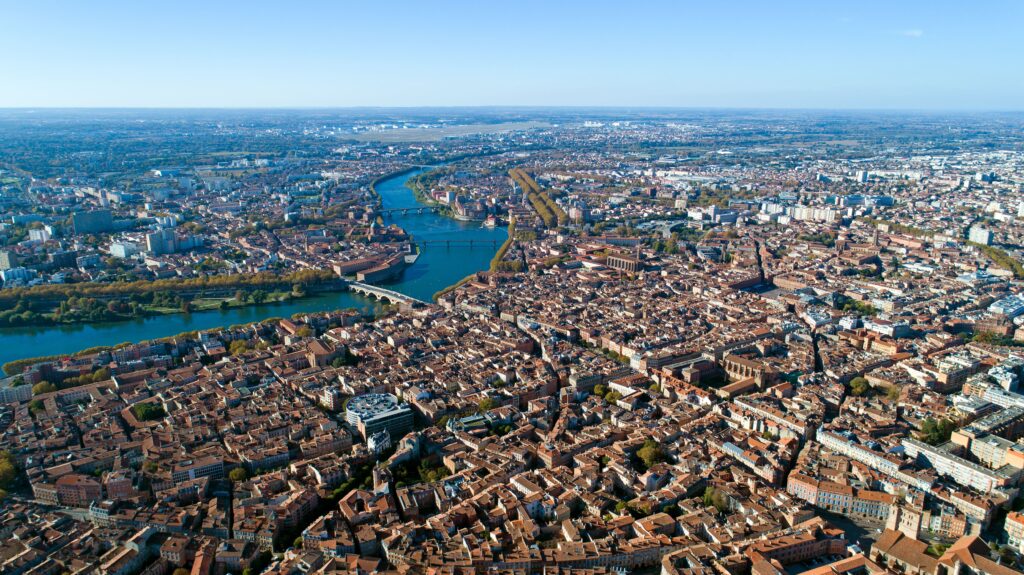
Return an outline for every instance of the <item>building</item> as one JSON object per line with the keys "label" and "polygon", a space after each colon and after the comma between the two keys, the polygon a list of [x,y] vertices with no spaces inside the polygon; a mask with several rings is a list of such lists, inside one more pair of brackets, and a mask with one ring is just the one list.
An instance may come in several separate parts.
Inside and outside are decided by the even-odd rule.
{"label": "building", "polygon": [[[1005,315],[1011,318],[1024,314],[1024,300],[1021,296],[1013,295],[1001,299],[991,304],[988,309],[990,313]],[[3,260],[0,260],[1,265]]]}
{"label": "building", "polygon": [[977,226],[972,226],[969,231],[968,239],[972,242],[983,245],[990,245],[992,240],[992,232],[988,229]]}
{"label": "building", "polygon": [[214,457],[208,457],[197,460],[188,460],[175,465],[172,471],[172,480],[177,484],[203,477],[209,477],[212,479],[218,479],[224,477],[224,468],[223,461]]}
{"label": "building", "polygon": [[787,481],[787,492],[816,506],[841,515],[884,520],[888,519],[891,507],[895,502],[895,496],[883,492],[860,489],[827,481],[820,481],[797,472],[792,472]]}
{"label": "building", "polygon": [[0,252],[0,270],[6,270],[18,267],[19,261],[16,255],[10,251],[4,250]]}
{"label": "building", "polygon": [[109,248],[109,252],[111,256],[119,258],[126,258],[131,257],[139,253],[139,246],[130,242],[113,242]]}
{"label": "building", "polygon": [[71,473],[60,477],[55,481],[58,501],[65,506],[88,508],[92,502],[102,499],[102,485],[95,479],[85,475]]}
{"label": "building", "polygon": [[17,281],[26,281],[32,279],[35,275],[35,271],[22,267],[17,267],[13,268],[0,270],[0,277],[4,282]]}
{"label": "building", "polygon": [[0,403],[14,403],[28,401],[32,398],[32,394],[31,385],[19,385],[21,386],[0,387]]}
{"label": "building", "polygon": [[606,263],[609,267],[620,270],[632,273],[638,272],[643,269],[643,265],[638,258],[619,253],[607,255]]}
{"label": "building", "polygon": [[159,255],[170,254],[189,250],[200,247],[204,244],[203,237],[190,234],[179,235],[174,228],[167,227],[150,233],[146,235],[146,251],[154,255]]}
{"label": "building", "polygon": [[146,235],[146,250],[153,255],[171,254],[177,251],[176,233],[172,227],[155,231]]}
{"label": "building", "polygon": [[886,529],[871,548],[870,559],[888,571],[910,575],[1013,575],[1019,572],[990,558],[990,548],[979,536],[963,536],[955,542],[939,557],[928,554],[928,544],[894,530]]}
{"label": "building", "polygon": [[392,444],[391,437],[386,429],[375,433],[367,438],[367,445],[370,451],[375,454],[379,454],[391,448]]}
{"label": "building", "polygon": [[908,337],[914,332],[911,327],[906,321],[891,321],[880,319],[864,319],[863,322],[865,329],[886,336],[896,339]]}
{"label": "building", "polygon": [[374,393],[358,396],[351,399],[347,406],[346,421],[360,432],[364,439],[368,438],[380,431],[386,430],[393,437],[402,437],[413,429],[414,414],[408,405],[400,403],[395,395]]}
{"label": "building", "polygon": [[1013,548],[1019,552],[1024,552],[1024,515],[1018,512],[1012,511],[1007,513],[1004,527],[1008,544]]}
{"label": "building", "polygon": [[822,446],[834,452],[848,457],[864,464],[879,472],[894,478],[912,487],[926,491],[931,488],[932,482],[915,474],[905,472],[902,468],[901,463],[898,459],[862,446],[860,442],[854,442],[845,434],[839,434],[819,427],[816,433],[816,438]]}
{"label": "building", "polygon": [[338,411],[342,408],[345,397],[344,396],[339,389],[332,387],[325,387],[322,391],[320,397],[320,405],[331,411]]}
{"label": "building", "polygon": [[111,210],[97,210],[85,212],[77,212],[72,215],[72,225],[76,234],[99,233],[109,231],[113,229],[113,219]]}
{"label": "building", "polygon": [[1021,469],[1008,465],[992,470],[967,460],[939,446],[932,446],[912,438],[904,438],[902,442],[906,455],[924,467],[934,469],[938,473],[949,477],[958,484],[975,489],[983,493],[989,493],[997,489],[1016,484],[1021,476]]}

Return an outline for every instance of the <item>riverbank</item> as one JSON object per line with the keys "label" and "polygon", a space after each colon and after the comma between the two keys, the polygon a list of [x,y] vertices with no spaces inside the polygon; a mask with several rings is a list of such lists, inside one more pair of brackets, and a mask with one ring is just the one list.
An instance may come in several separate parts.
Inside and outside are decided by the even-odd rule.
{"label": "riverbank", "polygon": [[475,272],[446,287],[439,291],[434,293],[432,297],[432,301],[436,302],[445,295],[453,291],[474,280],[478,272]]}
{"label": "riverbank", "polygon": [[[13,299],[3,302],[8,308],[0,313],[0,330],[23,327],[62,326],[126,321],[163,315],[228,309],[266,303],[278,303],[305,297],[311,294],[347,290],[347,284],[332,274],[317,274],[292,274],[290,279],[305,278],[305,283],[291,283],[275,276],[272,281],[255,280],[251,278],[228,279],[214,287],[199,287],[187,280],[174,284],[151,282],[132,282],[128,284],[73,284],[65,286],[38,286],[42,291],[26,290]],[[67,287],[63,293],[53,291],[50,287]]]}
{"label": "riverbank", "polygon": [[[209,309],[195,309],[190,313],[173,313],[118,321],[49,326],[25,326],[0,329],[0,364],[21,358],[72,354],[87,346],[112,346],[125,342],[147,341],[182,333],[257,322],[270,317],[289,317],[298,313],[315,313],[330,310],[355,308],[369,314],[379,307],[378,301],[347,291],[317,292],[307,288],[307,297],[233,307]],[[429,247],[417,244],[419,257],[394,277],[380,282],[381,286],[427,302],[433,294],[476,272],[488,269],[490,259],[508,236],[505,227],[487,228],[431,213],[420,213],[411,209],[408,214],[396,214],[389,220],[401,226],[418,242],[429,242]],[[377,179],[375,190],[386,209],[402,209],[422,207],[405,183],[406,179],[429,168],[404,169],[402,176]],[[195,300],[201,287],[206,287],[205,297],[230,297],[236,290],[214,293],[210,286],[188,286],[196,291],[191,297]],[[265,291],[287,291],[294,284],[279,276],[273,276],[279,287]],[[64,294],[51,299],[50,307],[58,305]],[[444,240],[458,240],[459,245],[445,247]],[[479,242],[476,246],[467,246],[467,239]],[[86,295],[104,297],[102,293]],[[341,281],[330,273],[333,281]],[[0,309],[9,309],[0,302]]]}
{"label": "riverbank", "polygon": [[37,286],[11,288],[0,291],[0,305],[14,306],[18,300],[28,300],[38,302],[48,302],[55,305],[70,297],[87,298],[106,300],[138,294],[158,292],[169,292],[179,295],[196,295],[217,290],[280,288],[299,285],[309,289],[316,285],[339,281],[332,271],[307,269],[281,275],[270,272],[222,275],[107,283],[91,283],[46,284]]}
{"label": "riverbank", "polygon": [[383,201],[381,196],[377,189],[377,185],[384,181],[399,177],[421,169],[414,166],[410,166],[375,178],[369,184],[368,188],[372,195],[377,199],[378,205],[382,205]]}
{"label": "riverbank", "polygon": [[[492,258],[489,265],[489,272],[505,271],[502,264],[504,257],[515,241],[515,222],[513,218],[507,229],[508,236],[504,242]],[[432,299],[435,302],[445,295],[453,291],[474,280],[478,272],[474,272],[455,283],[433,294]]]}
{"label": "riverbank", "polygon": [[[280,321],[283,317],[273,316],[242,324],[219,326],[215,328],[182,332],[168,336],[134,342],[124,342],[114,345],[96,346],[69,353],[24,358],[6,362],[0,368],[7,377],[12,377],[22,373],[28,367],[40,363],[68,358],[77,358],[104,352],[112,351],[136,344],[144,345],[148,344],[169,342],[175,339],[188,338],[196,338],[202,332],[210,332],[225,329],[241,329],[250,327],[254,325]],[[352,312],[361,313],[369,320],[375,320],[387,313],[390,308],[387,306],[383,306],[369,314],[358,308],[343,308],[324,313],[339,313]],[[293,317],[301,314],[293,314]]]}
{"label": "riverbank", "polygon": [[419,203],[436,208],[438,214],[460,221],[469,221],[460,219],[451,207],[437,201],[427,193],[423,185],[421,184],[420,177],[431,172],[423,172],[418,176],[407,179],[404,185],[412,191],[414,197]]}

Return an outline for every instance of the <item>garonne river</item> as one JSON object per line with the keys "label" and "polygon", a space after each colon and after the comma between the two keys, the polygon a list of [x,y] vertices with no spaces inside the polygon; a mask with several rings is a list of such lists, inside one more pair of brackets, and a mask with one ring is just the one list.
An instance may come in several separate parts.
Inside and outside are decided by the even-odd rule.
{"label": "garonne river", "polygon": [[[167,337],[183,332],[209,329],[253,322],[272,317],[287,317],[294,314],[352,308],[370,311],[378,304],[375,300],[347,292],[330,292],[284,302],[181,314],[164,315],[114,322],[0,329],[0,364],[21,358],[72,353],[86,348]],[[486,269],[497,248],[508,237],[505,227],[483,228],[480,222],[461,222],[442,215],[427,212],[420,214],[396,214],[386,219],[385,224],[397,224],[410,233],[415,241],[434,240],[495,240],[495,244],[423,247],[416,262],[392,280],[378,284],[421,300],[430,301],[433,294],[472,273]],[[375,185],[385,209],[417,207],[421,205],[405,183],[429,168],[420,169],[382,180]]]}

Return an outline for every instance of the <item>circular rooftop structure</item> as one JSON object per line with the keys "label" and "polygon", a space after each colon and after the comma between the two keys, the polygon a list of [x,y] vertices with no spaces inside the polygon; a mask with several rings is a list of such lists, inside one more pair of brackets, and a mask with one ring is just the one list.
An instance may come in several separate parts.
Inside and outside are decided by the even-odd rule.
{"label": "circular rooftop structure", "polygon": [[397,397],[391,394],[379,393],[374,393],[354,397],[347,404],[346,418],[350,423],[354,425],[361,421],[366,421],[385,414],[395,411],[400,406]]}

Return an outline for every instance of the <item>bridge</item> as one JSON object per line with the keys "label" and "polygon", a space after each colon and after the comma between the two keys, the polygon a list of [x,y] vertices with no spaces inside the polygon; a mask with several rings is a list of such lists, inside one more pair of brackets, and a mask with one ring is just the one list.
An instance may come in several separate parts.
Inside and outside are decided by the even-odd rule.
{"label": "bridge", "polygon": [[360,282],[349,282],[349,290],[355,293],[385,301],[393,304],[410,306],[425,305],[427,303],[410,296],[389,289]]}
{"label": "bridge", "polygon": [[447,247],[460,246],[467,246],[471,247],[478,246],[489,246],[495,248],[499,246],[498,240],[462,239],[453,239],[451,240],[417,240],[416,244],[422,247],[432,246],[443,246]]}
{"label": "bridge", "polygon": [[399,208],[394,208],[379,210],[378,213],[385,217],[393,216],[397,214],[400,215],[416,214],[433,213],[440,213],[441,208],[437,206],[419,206],[421,207]]}

